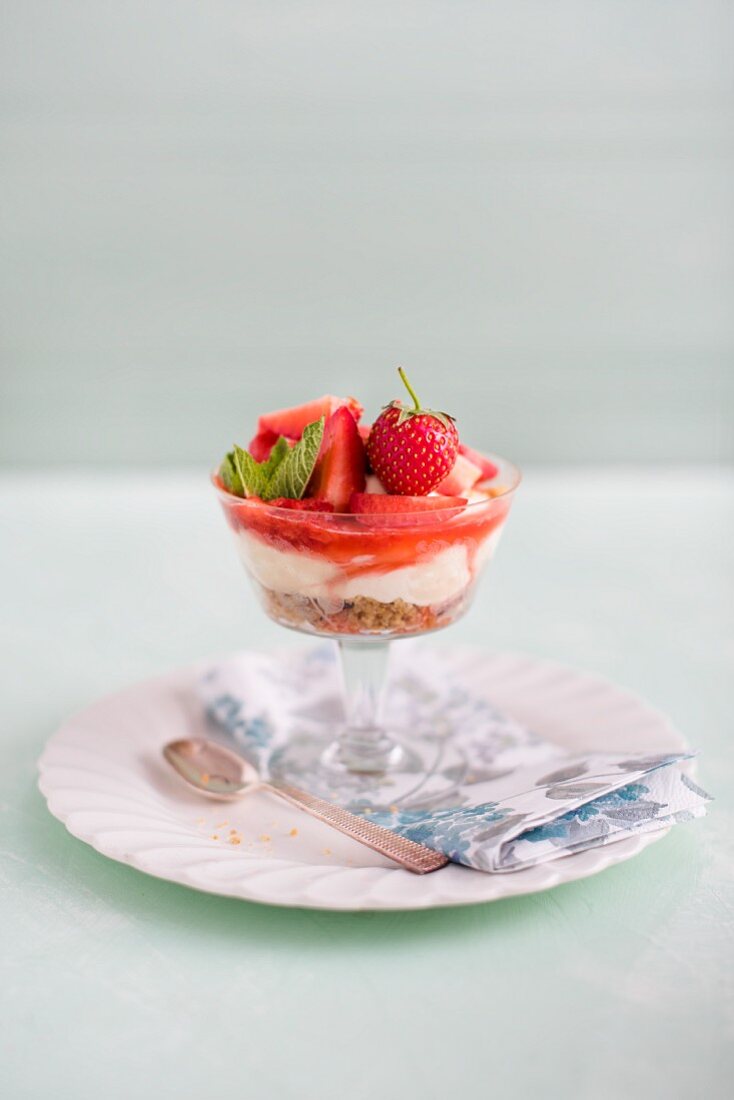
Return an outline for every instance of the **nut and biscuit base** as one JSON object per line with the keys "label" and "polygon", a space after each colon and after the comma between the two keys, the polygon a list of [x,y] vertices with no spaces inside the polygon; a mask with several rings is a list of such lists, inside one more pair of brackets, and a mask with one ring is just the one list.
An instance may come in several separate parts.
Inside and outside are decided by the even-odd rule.
{"label": "nut and biscuit base", "polygon": [[428,606],[414,604],[401,599],[383,603],[371,597],[358,596],[348,600],[336,602],[331,609],[314,599],[294,593],[285,593],[259,586],[266,609],[270,616],[280,623],[310,632],[344,635],[361,634],[396,635],[418,633],[446,626],[459,616],[466,606],[467,596],[465,592],[440,605]]}

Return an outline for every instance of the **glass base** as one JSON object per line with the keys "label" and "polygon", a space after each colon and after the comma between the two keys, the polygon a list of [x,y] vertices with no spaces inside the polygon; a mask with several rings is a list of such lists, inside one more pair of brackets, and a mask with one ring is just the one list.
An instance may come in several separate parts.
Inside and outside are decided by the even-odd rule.
{"label": "glass base", "polygon": [[404,733],[391,734],[381,731],[378,741],[369,734],[366,745],[360,746],[354,730],[347,735],[328,738],[305,735],[293,737],[288,744],[274,754],[270,763],[270,772],[275,779],[297,786],[331,801],[336,801],[352,809],[390,809],[413,810],[430,807],[448,797],[464,780],[466,769],[465,757],[445,738],[412,736]]}

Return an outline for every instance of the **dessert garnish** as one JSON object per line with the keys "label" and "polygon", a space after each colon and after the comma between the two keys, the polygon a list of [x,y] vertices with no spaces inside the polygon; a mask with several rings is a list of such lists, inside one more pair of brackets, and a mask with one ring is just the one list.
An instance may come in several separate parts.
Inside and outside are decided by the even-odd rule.
{"label": "dessert garnish", "polygon": [[393,516],[399,526],[398,513],[412,514],[465,507],[471,498],[496,496],[503,488],[489,485],[499,471],[490,458],[460,442],[453,417],[422,406],[403,368],[397,371],[411,398],[412,406],[396,400],[386,405],[373,424],[360,423],[364,407],[353,397],[341,397],[329,394],[294,407],[280,409],[258,416],[256,431],[247,450],[235,444],[219,466],[218,480],[225,490],[252,503],[303,512],[326,512]]}
{"label": "dessert garnish", "polygon": [[391,496],[387,494],[379,494],[356,492],[351,495],[349,503],[349,510],[354,513],[361,514],[368,513],[393,514],[402,512],[409,513],[432,511],[441,511],[453,508],[463,508],[468,502],[466,498],[441,495],[431,496]]}
{"label": "dessert garnish", "polygon": [[335,511],[348,511],[351,495],[365,489],[366,473],[365,447],[353,414],[347,406],[341,406],[330,415],[326,422],[319,456],[308,485],[309,495],[328,501]]}
{"label": "dessert garnish", "polygon": [[268,458],[258,462],[251,453],[236,445],[225,457],[220,468],[219,475],[226,489],[239,496],[257,497],[265,502],[280,498],[299,499],[303,496],[315,467],[323,438],[325,421],[323,417],[305,426],[301,438],[291,447],[285,437],[279,436],[272,446]]}
{"label": "dessert garnish", "polygon": [[409,496],[365,493],[354,493],[350,499],[349,510],[357,516],[360,521],[370,526],[396,530],[403,527],[412,528],[418,520],[426,531],[445,522],[464,508],[468,502],[466,498],[439,495],[429,496]]}
{"label": "dessert garnish", "polygon": [[475,468],[479,470],[479,480],[488,480],[496,477],[499,471],[497,466],[488,458],[485,455],[463,443],[459,443],[459,455],[465,458],[474,465]]}
{"label": "dessert garnish", "polygon": [[340,407],[347,406],[357,423],[360,419],[364,408],[352,397],[344,398],[328,394],[299,406],[276,410],[262,415],[258,418],[256,434],[251,441],[248,448],[251,455],[258,461],[263,461],[269,457],[272,447],[282,435],[290,445],[300,439],[306,426],[322,418],[326,420]]}
{"label": "dessert garnish", "polygon": [[425,496],[437,487],[450,473],[456,461],[459,444],[458,434],[452,417],[445,413],[423,408],[403,369],[398,367],[398,372],[413,401],[413,408],[406,408],[400,400],[393,401],[385,407],[374,423],[367,442],[367,454],[371,467],[388,493],[407,496]]}

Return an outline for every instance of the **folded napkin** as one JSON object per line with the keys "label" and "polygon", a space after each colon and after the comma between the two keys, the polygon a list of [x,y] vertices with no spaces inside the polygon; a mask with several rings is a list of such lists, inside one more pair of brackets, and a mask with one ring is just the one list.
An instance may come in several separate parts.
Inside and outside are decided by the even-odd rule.
{"label": "folded napkin", "polygon": [[[462,670],[469,664],[460,654],[430,651],[406,641],[393,648],[389,684],[390,728],[418,733],[434,740],[439,756],[445,745],[459,751],[466,762],[452,791],[437,796],[429,775],[424,777],[392,775],[379,791],[379,780],[367,779],[358,799],[336,788],[329,797],[400,834],[446,854],[453,861],[485,872],[509,872],[704,815],[709,796],[686,775],[685,763],[693,753],[642,753],[616,752],[572,754],[548,742],[500,712]],[[334,648],[327,643],[309,651],[277,655],[245,653],[211,667],[200,679],[200,695],[208,715],[233,738],[239,749],[265,777],[277,768],[278,754],[293,733],[323,737],[324,718],[337,724],[342,713],[339,677]],[[297,781],[308,790],[307,775]]]}

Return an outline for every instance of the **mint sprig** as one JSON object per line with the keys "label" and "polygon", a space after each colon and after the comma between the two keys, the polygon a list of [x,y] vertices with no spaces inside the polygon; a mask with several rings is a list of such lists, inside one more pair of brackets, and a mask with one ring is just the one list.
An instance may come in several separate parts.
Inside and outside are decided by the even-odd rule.
{"label": "mint sprig", "polygon": [[226,489],[232,493],[239,496],[245,496],[244,487],[234,457],[234,452],[229,452],[223,459],[219,469],[219,476]]}
{"label": "mint sprig", "polygon": [[290,448],[285,437],[281,435],[277,440],[272,449],[269,458],[264,462],[260,464],[261,471],[265,476],[268,482],[282,462],[290,452]]}
{"label": "mint sprig", "polygon": [[257,496],[266,501],[282,497],[299,499],[303,496],[314,469],[322,441],[325,421],[324,417],[305,428],[301,439],[291,448],[283,436],[276,441],[268,460],[258,463],[249,452],[236,445],[225,457],[220,467],[219,475],[226,489],[238,496]]}
{"label": "mint sprig", "polygon": [[301,439],[286,455],[276,468],[268,483],[266,500],[281,497],[299,499],[303,496],[314,469],[322,441],[325,421],[323,416],[320,420],[306,426]]}
{"label": "mint sprig", "polygon": [[264,469],[265,463],[258,463],[247,451],[235,444],[233,450],[234,462],[244,490],[243,495],[250,496],[261,496],[267,485],[269,477]]}

